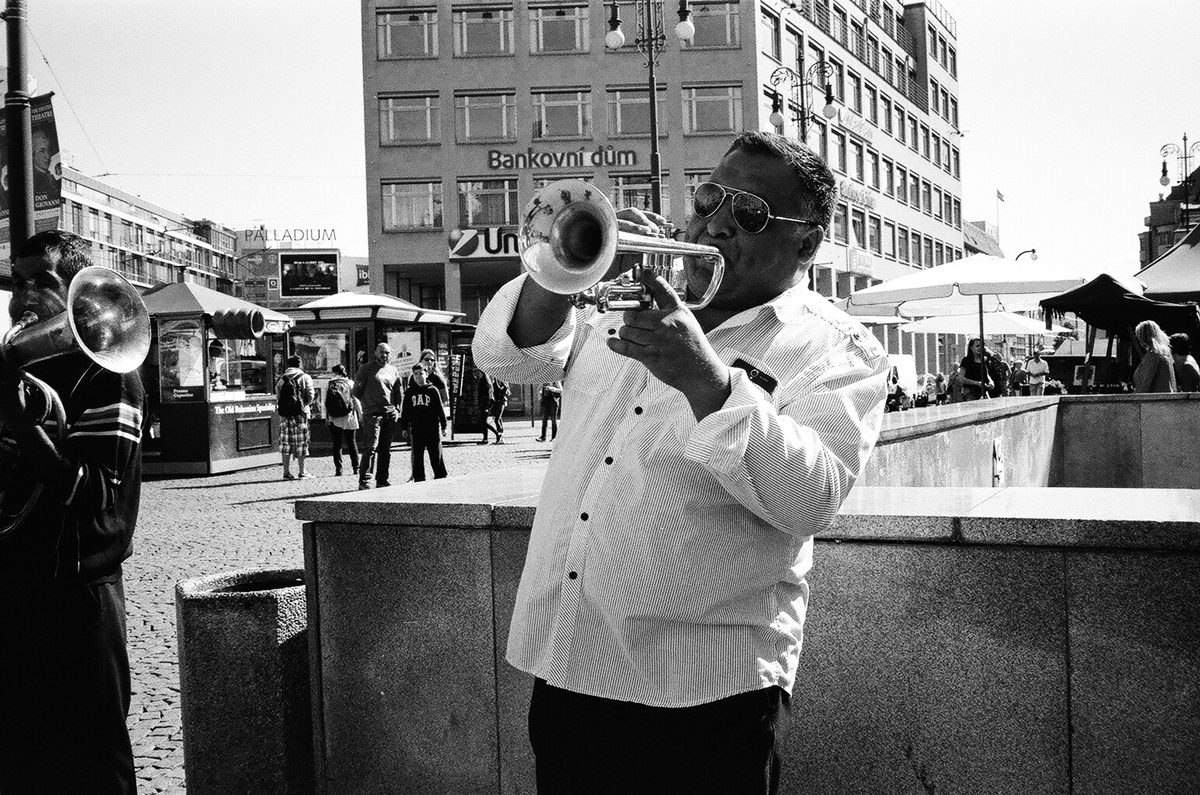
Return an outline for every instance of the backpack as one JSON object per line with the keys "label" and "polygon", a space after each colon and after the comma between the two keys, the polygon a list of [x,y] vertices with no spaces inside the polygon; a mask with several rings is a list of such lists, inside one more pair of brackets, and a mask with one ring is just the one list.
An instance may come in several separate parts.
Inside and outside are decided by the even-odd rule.
{"label": "backpack", "polygon": [[328,417],[339,418],[344,417],[350,414],[352,410],[352,398],[348,379],[338,378],[329,383],[328,389],[325,400],[325,407]]}
{"label": "backpack", "polygon": [[283,418],[300,417],[303,413],[303,402],[301,398],[300,375],[284,376],[281,381],[277,397],[277,413]]}

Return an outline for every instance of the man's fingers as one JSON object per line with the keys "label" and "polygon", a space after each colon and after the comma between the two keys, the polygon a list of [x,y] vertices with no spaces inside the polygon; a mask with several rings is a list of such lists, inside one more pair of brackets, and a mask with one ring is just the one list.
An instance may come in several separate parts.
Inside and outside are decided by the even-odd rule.
{"label": "man's fingers", "polygon": [[641,281],[648,288],[658,307],[666,311],[673,311],[682,307],[682,302],[677,294],[663,276],[644,271],[641,277]]}
{"label": "man's fingers", "polygon": [[654,337],[653,331],[647,329],[626,325],[621,328],[618,333],[620,338],[638,346],[645,346],[650,344]]}

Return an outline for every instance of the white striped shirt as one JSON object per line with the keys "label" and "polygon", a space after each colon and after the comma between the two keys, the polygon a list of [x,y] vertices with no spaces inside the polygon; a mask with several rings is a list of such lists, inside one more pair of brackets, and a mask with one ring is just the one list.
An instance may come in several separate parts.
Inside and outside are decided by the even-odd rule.
{"label": "white striped shirt", "polygon": [[[569,691],[655,706],[686,707],[773,685],[792,690],[801,646],[814,534],[828,528],[880,434],[887,360],[876,339],[819,295],[795,287],[766,305],[740,313],[706,335],[730,370],[732,393],[721,409],[697,423],[683,394],[653,378],[642,364],[609,351],[607,329],[621,327],[622,314],[575,311],[547,343],[519,350],[507,334],[524,275],[504,286],[484,311],[473,344],[475,363],[488,374],[516,383],[564,382],[562,425],[544,483],[510,629],[506,658],[516,667]],[[752,382],[739,360],[778,383],[771,395]]]}

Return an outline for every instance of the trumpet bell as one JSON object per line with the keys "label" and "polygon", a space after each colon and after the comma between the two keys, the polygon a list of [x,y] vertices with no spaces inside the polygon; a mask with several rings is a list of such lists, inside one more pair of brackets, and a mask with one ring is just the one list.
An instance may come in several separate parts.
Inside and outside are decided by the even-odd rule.
{"label": "trumpet bell", "polygon": [[617,253],[616,214],[606,197],[593,186],[581,180],[560,180],[543,187],[530,200],[518,232],[518,241],[523,265],[536,282],[551,292],[568,295],[582,292],[597,284],[607,272]]}

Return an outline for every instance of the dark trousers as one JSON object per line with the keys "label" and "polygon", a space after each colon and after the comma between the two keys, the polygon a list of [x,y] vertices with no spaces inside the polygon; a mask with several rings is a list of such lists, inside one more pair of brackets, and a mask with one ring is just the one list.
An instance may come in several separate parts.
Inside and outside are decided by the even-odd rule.
{"label": "dark trousers", "polygon": [[7,795],[58,793],[134,793],[136,789],[133,755],[126,724],[130,701],[130,678],[126,642],[126,621],[123,588],[120,581],[98,585],[31,589],[8,583],[0,588],[0,791]]}
{"label": "dark trousers", "polygon": [[412,428],[410,432],[411,438],[411,460],[413,481],[425,481],[424,456],[428,452],[435,479],[447,478],[447,471],[444,464],[442,446],[442,441],[439,429],[427,430]]}
{"label": "dark trousers", "polygon": [[[506,407],[506,403],[491,407],[489,412],[492,422],[488,427],[496,436],[498,441],[502,438],[504,427],[503,412]],[[484,436],[486,440],[486,429]]]}
{"label": "dark trousers", "polygon": [[359,481],[364,484],[370,481],[372,472],[374,472],[376,485],[388,485],[390,468],[390,451],[396,424],[395,418],[390,414],[364,414],[361,431],[363,442],[361,449],[361,463],[359,471]]}
{"label": "dark trousers", "polygon": [[545,439],[547,435],[547,425],[549,424],[551,428],[551,438],[555,438],[557,434],[558,418],[558,406],[550,407],[543,405],[542,409],[541,428],[541,438]]}
{"label": "dark trousers", "polygon": [[356,439],[356,431],[342,428],[328,424],[332,447],[332,455],[335,467],[335,473],[341,476],[343,469],[342,449],[344,444],[348,452],[351,463],[353,469],[357,470],[359,466],[359,456]]}
{"label": "dark trousers", "polygon": [[773,795],[778,792],[780,764],[777,749],[789,710],[790,698],[780,687],[762,689],[694,707],[660,708],[593,697],[551,687],[540,679],[535,682],[529,713],[529,735],[536,759],[537,795]]}

